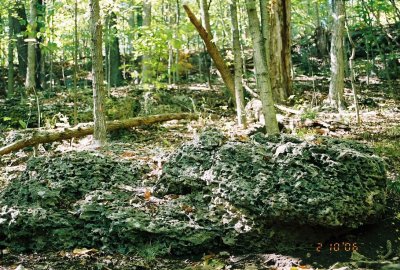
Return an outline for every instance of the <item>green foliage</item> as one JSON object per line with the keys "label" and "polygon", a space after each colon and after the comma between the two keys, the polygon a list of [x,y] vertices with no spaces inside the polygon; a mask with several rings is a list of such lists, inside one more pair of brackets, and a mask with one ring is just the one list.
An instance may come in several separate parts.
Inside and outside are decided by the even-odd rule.
{"label": "green foliage", "polygon": [[143,246],[143,248],[138,251],[138,255],[142,257],[147,261],[149,262],[154,261],[157,257],[164,256],[170,254],[171,250],[170,249],[165,243],[159,242],[154,242]]}
{"label": "green foliage", "polygon": [[400,161],[400,144],[398,141],[394,141],[390,140],[391,141],[384,140],[380,142],[376,142],[373,144],[377,152],[381,155],[389,157],[391,159]]}
{"label": "green foliage", "polygon": [[300,117],[302,121],[307,120],[305,119],[315,120],[318,115],[316,111],[312,109],[308,108],[301,114],[301,116]]}
{"label": "green foliage", "polygon": [[131,118],[137,116],[141,109],[140,107],[140,103],[137,99],[130,97],[126,97],[124,98],[119,98],[121,99],[113,98],[107,98],[106,100],[106,104],[107,112],[106,110],[107,119],[110,120],[119,120]]}
{"label": "green foliage", "polygon": [[396,176],[398,177],[394,180],[393,181],[389,181],[387,185],[388,191],[395,193],[398,196],[400,196],[400,176]]}
{"label": "green foliage", "polygon": [[18,121],[20,125],[23,129],[25,129],[27,128],[27,124],[22,120],[21,119]]}

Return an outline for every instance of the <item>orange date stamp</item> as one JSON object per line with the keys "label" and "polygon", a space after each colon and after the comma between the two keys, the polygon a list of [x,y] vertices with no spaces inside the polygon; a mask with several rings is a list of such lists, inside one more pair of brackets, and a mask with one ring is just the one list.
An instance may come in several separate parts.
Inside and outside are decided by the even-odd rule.
{"label": "orange date stamp", "polygon": [[332,243],[324,243],[326,244],[321,243],[317,243],[316,247],[316,251],[319,252],[323,251],[324,250],[329,250],[330,253],[335,252],[350,252],[357,251],[359,250],[358,246],[356,242],[336,242]]}

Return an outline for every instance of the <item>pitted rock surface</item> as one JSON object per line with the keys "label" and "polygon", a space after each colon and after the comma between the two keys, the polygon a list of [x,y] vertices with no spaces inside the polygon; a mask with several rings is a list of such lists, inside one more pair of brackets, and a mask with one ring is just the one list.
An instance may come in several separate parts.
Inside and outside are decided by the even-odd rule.
{"label": "pitted rock surface", "polygon": [[268,223],[280,223],[319,226],[330,228],[343,227],[355,228],[380,217],[385,207],[386,172],[384,161],[366,146],[359,143],[328,138],[319,138],[314,141],[303,141],[292,137],[282,136],[268,136],[258,133],[245,142],[227,141],[217,130],[209,130],[202,134],[199,139],[184,145],[175,153],[164,166],[163,173],[157,188],[159,194],[168,194],[172,193],[183,194],[198,192],[209,194],[212,198],[225,200],[237,207],[245,210]]}
{"label": "pitted rock surface", "polygon": [[[145,256],[207,252],[213,249],[226,248],[245,250],[276,250],[323,241],[333,233],[373,222],[381,216],[385,208],[386,173],[383,160],[375,155],[371,149],[358,143],[327,138],[320,138],[311,142],[285,136],[270,136],[256,134],[247,140],[229,141],[219,130],[209,129],[191,142],[184,144],[172,154],[163,166],[163,172],[155,187],[146,187],[141,184],[150,170],[146,165],[135,162],[120,161],[91,152],[67,153],[61,156],[33,158],[29,160],[26,171],[0,193],[0,244],[15,250],[59,250],[85,247],[127,253],[138,253]],[[146,193],[153,190],[150,197]]]}

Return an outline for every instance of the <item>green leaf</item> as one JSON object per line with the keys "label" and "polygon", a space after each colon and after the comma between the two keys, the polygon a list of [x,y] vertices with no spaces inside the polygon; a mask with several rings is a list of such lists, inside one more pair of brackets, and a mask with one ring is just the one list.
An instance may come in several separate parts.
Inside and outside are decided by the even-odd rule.
{"label": "green leaf", "polygon": [[19,120],[19,123],[23,129],[26,129],[27,127],[27,122],[26,124],[23,120]]}

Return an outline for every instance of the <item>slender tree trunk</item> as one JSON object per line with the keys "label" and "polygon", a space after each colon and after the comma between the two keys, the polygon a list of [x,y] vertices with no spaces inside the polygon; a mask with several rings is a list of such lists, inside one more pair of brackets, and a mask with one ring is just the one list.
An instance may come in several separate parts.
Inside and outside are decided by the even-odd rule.
{"label": "slender tree trunk", "polygon": [[92,62],[93,84],[94,114],[94,145],[103,146],[106,142],[106,125],[104,107],[104,98],[105,94],[104,83],[103,57],[102,52],[102,26],[101,22],[100,13],[99,0],[90,0],[91,30],[91,46]]}
{"label": "slender tree trunk", "polygon": [[[52,50],[50,50],[49,54],[50,62],[49,79],[50,91],[53,92],[54,88],[54,76],[53,67],[54,51]],[[53,44],[54,32],[54,14],[53,12],[50,16],[49,20],[50,34],[49,40],[51,44],[52,42]],[[53,8],[56,0],[51,0],[52,6]],[[76,12],[75,10],[74,13]]]}
{"label": "slender tree trunk", "polygon": [[265,44],[262,38],[262,33],[260,27],[260,22],[258,18],[255,0],[246,0],[246,6],[248,17],[250,34],[251,34],[254,51],[254,59],[257,83],[257,87],[259,90],[260,96],[262,103],[262,108],[265,120],[266,132],[270,134],[275,134],[279,133],[279,129],[275,111],[272,91],[270,82],[268,69],[265,51]]}
{"label": "slender tree trunk", "polygon": [[30,13],[29,22],[30,30],[28,36],[28,56],[27,60],[28,60],[26,77],[25,86],[28,92],[33,91],[35,90],[36,86],[35,76],[36,66],[36,49],[35,51],[37,39],[36,38],[36,26],[37,10],[36,8],[37,4],[37,0],[30,0]]}
{"label": "slender tree trunk", "polygon": [[[45,84],[44,80],[45,74],[45,55],[40,46],[44,42],[44,38],[41,34],[38,38],[37,36],[37,41],[35,45],[35,50],[36,54],[35,79],[36,89],[41,89],[43,88]],[[37,1],[36,8],[36,32],[39,28],[40,29],[45,27],[45,16],[46,12],[45,10],[46,8],[44,0],[35,0]]]}
{"label": "slender tree trunk", "polygon": [[14,21],[13,26],[14,24],[14,33],[17,38],[17,42],[18,64],[18,73],[20,77],[26,80],[27,66],[27,56],[28,54],[27,49],[27,45],[24,40],[25,38],[25,32],[27,29],[25,22],[27,21],[27,18],[24,4],[20,1],[17,1],[15,8],[18,17],[13,17]]}
{"label": "slender tree trunk", "polygon": [[359,110],[357,91],[355,83],[355,74],[353,64],[355,57],[356,44],[354,42],[351,37],[351,35],[346,22],[345,25],[347,33],[347,34],[351,47],[351,55],[349,59],[350,76],[352,89],[353,93],[353,97],[355,108],[357,124],[359,125],[361,124],[361,120]]}
{"label": "slender tree trunk", "polygon": [[[142,64],[142,83],[147,83],[151,82],[152,78],[152,74],[150,62],[151,60],[151,56],[147,53],[143,55]],[[143,26],[145,27],[149,27],[151,26],[152,16],[152,4],[150,0],[143,0]]]}
{"label": "slender tree trunk", "polygon": [[13,9],[9,9],[8,17],[9,29],[8,38],[9,36],[8,53],[8,81],[7,94],[9,95],[13,93],[14,91],[14,40],[13,42],[14,35],[13,31],[14,27],[13,23],[14,21],[12,17],[12,15]]}
{"label": "slender tree trunk", "polygon": [[[208,2],[207,0],[200,0],[200,9],[201,21],[202,25],[206,31],[209,35],[209,36],[212,41],[212,34],[210,22]],[[206,64],[211,62],[210,56],[206,53],[205,52],[207,50],[204,50],[204,58],[206,75],[207,81],[210,88],[211,88],[211,74],[210,70],[211,66]]]}
{"label": "slender tree trunk", "polygon": [[206,0],[200,0],[200,9],[202,26],[204,27],[211,37],[212,37],[211,27],[210,23],[209,12],[208,1]]}
{"label": "slender tree trunk", "polygon": [[326,28],[321,24],[320,11],[320,3],[317,1],[315,1],[314,5],[316,12],[316,23],[315,21],[316,28],[314,32],[316,48],[317,50],[318,57],[325,60],[328,54],[328,48],[329,50],[328,43],[328,32]]}
{"label": "slender tree trunk", "polygon": [[[270,59],[269,63],[270,67],[269,71],[271,75],[270,77],[274,98],[276,102],[284,102],[292,93],[291,64],[291,33],[290,29],[291,19],[291,0],[271,0],[269,39],[269,50],[268,54]],[[266,2],[266,0],[261,0],[261,2]],[[262,12],[266,12],[264,9]]]}
{"label": "slender tree trunk", "polygon": [[271,57],[273,57],[273,52],[271,52],[269,42],[270,36],[269,31],[270,33],[269,26],[270,23],[269,18],[270,14],[269,13],[270,9],[268,5],[269,1],[265,0],[259,0],[260,9],[261,29],[262,34],[262,38],[264,45],[264,50],[266,54],[266,58],[268,66],[269,66],[269,62]]}
{"label": "slender tree trunk", "polygon": [[74,88],[74,104],[73,117],[73,121],[74,125],[78,124],[77,113],[77,106],[78,108],[77,99],[77,94],[78,90],[77,83],[78,61],[78,51],[79,47],[78,34],[78,0],[75,0],[74,9],[74,68],[73,72]]}
{"label": "slender tree trunk", "polygon": [[[175,52],[175,68],[173,80],[175,84],[178,84],[180,82],[179,65],[179,53],[180,51],[178,47]],[[176,26],[177,28],[175,32],[174,33],[174,37],[176,38],[178,34],[178,31],[180,23],[180,13],[181,15],[180,8],[180,0],[176,0]]]}
{"label": "slender tree trunk", "polygon": [[345,106],[344,101],[344,38],[345,6],[343,0],[336,0],[335,3],[333,15],[334,20],[333,25],[333,29],[331,45],[331,50],[330,54],[331,58],[331,78],[329,90],[329,103],[336,108],[341,109]]}
{"label": "slender tree trunk", "polygon": [[[173,69],[174,61],[174,50],[173,45],[172,45],[174,40],[170,40],[168,44],[168,83],[171,84],[172,84],[174,75]],[[171,3],[169,3],[168,7],[168,11],[170,15],[170,16],[166,18],[166,23],[168,23],[172,30],[173,28],[174,30],[174,36],[175,38],[176,30],[176,15],[175,15],[172,6],[174,5]],[[171,16],[173,13],[175,16]]]}
{"label": "slender tree trunk", "polygon": [[244,100],[242,80],[242,74],[243,76],[242,67],[242,62],[240,42],[238,21],[237,16],[237,5],[236,0],[231,0],[230,9],[231,14],[232,34],[232,39],[234,59],[235,75],[235,94],[237,117],[238,121],[238,125],[246,127],[247,123],[246,122],[246,117],[244,111]]}
{"label": "slender tree trunk", "polygon": [[116,27],[116,22],[117,18],[115,13],[111,12],[107,17],[107,32],[108,34],[106,46],[106,60],[107,58],[106,64],[108,72],[107,75],[107,80],[111,87],[116,87],[121,85],[122,79],[122,73],[120,69],[121,63],[121,57],[119,47],[119,39],[117,35],[115,25]]}

